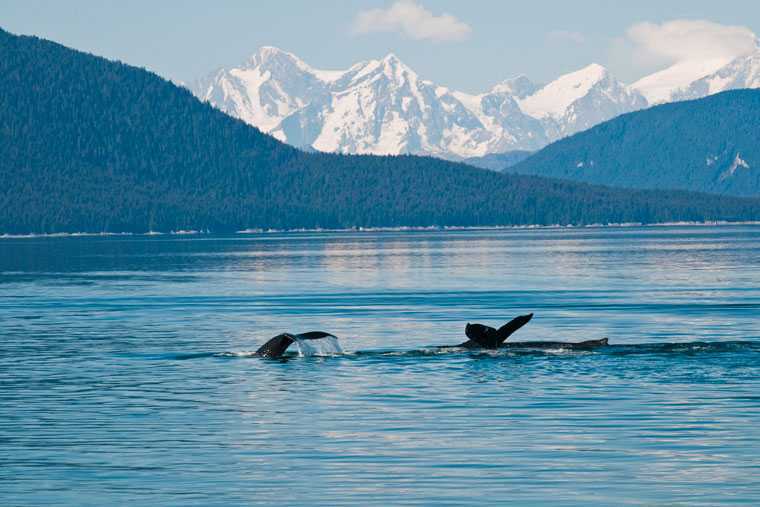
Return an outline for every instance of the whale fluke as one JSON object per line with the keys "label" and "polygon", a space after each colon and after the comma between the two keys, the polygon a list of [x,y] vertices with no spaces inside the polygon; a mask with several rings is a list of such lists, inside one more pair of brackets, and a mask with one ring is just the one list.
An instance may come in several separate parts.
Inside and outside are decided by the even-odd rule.
{"label": "whale fluke", "polygon": [[533,317],[533,313],[525,315],[519,316],[497,329],[481,324],[466,324],[465,333],[469,340],[459,346],[469,348],[479,348],[494,349],[498,348],[514,333],[530,321]]}
{"label": "whale fluke", "polygon": [[284,354],[288,347],[298,340],[313,340],[331,337],[336,338],[335,336],[325,332],[319,331],[314,331],[299,334],[283,333],[272,338],[264,344],[256,351],[256,355],[263,357],[274,358],[280,357]]}

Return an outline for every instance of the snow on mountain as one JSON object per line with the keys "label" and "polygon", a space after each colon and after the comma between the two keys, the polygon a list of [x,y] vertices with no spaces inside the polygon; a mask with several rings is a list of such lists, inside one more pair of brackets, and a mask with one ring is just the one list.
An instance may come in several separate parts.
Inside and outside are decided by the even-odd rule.
{"label": "snow on mountain", "polygon": [[605,68],[597,64],[592,64],[578,71],[563,75],[524,99],[521,104],[523,110],[532,116],[540,118],[551,117],[558,118],[564,115],[571,104],[588,93],[595,85],[605,78],[607,72]]}
{"label": "snow on mountain", "polygon": [[709,95],[732,89],[751,88],[760,88],[760,47],[755,52],[735,59],[715,72],[704,77],[694,82],[685,90],[674,97],[679,100],[700,98]]}
{"label": "snow on mountain", "polygon": [[200,99],[294,146],[331,152],[375,154],[422,154],[457,159],[518,150],[535,151],[558,139],[588,128],[621,114],[643,108],[650,104],[679,99],[699,97],[729,88],[760,87],[760,52],[728,62],[720,60],[675,65],[628,86],[615,79],[606,68],[597,64],[566,74],[543,86],[521,76],[501,82],[485,93],[471,94],[452,90],[423,79],[394,55],[358,63],[346,70],[328,71],[313,68],[292,54],[272,47],[263,47],[239,66],[220,70],[197,82],[191,88]]}
{"label": "snow on mountain", "polygon": [[261,129],[265,132],[269,132],[276,128],[285,117],[316,101],[326,100],[328,96],[328,83],[340,77],[340,72],[315,70],[292,54],[273,47],[263,47],[240,66],[228,70],[222,69],[195,84],[192,88],[197,96],[225,112]]}
{"label": "snow on mountain", "polygon": [[521,109],[530,116],[544,120],[548,129],[557,130],[549,137],[556,138],[566,136],[621,114],[646,107],[647,103],[643,96],[612,77],[606,68],[598,64],[592,64],[582,69],[563,75],[520,101]]}
{"label": "snow on mountain", "polygon": [[454,91],[422,79],[392,53],[380,60],[361,62],[344,71],[325,71],[314,69],[291,54],[274,48],[264,47],[238,67],[220,70],[195,84],[192,89],[198,97],[288,143],[321,151],[364,154],[394,154],[405,153],[426,154],[457,159],[522,148],[535,150],[548,143],[541,123],[523,113],[515,99],[531,92],[538,87],[524,77],[506,81],[484,95],[471,95]]}
{"label": "snow on mountain", "polygon": [[684,92],[696,81],[718,70],[729,63],[730,59],[719,58],[706,60],[680,62],[661,71],[656,72],[641,79],[632,84],[631,88],[644,95],[649,103],[653,105],[672,101],[676,97]]}
{"label": "snow on mountain", "polygon": [[539,90],[542,86],[535,83],[525,76],[521,75],[507,80],[506,80],[496,85],[491,91],[494,93],[506,93],[519,99],[523,99]]}

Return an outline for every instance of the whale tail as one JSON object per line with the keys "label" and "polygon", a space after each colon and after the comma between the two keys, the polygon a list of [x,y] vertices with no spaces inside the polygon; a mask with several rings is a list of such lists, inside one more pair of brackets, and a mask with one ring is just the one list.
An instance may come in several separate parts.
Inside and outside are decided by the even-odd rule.
{"label": "whale tail", "polygon": [[310,332],[298,334],[283,333],[272,338],[265,343],[256,351],[256,355],[264,357],[273,358],[281,357],[290,346],[298,340],[315,340],[329,337],[336,338],[335,336],[325,332],[319,331],[314,331]]}
{"label": "whale tail", "polygon": [[519,316],[497,329],[481,324],[473,324],[467,323],[465,333],[470,341],[463,344],[465,346],[478,347],[490,349],[498,348],[502,344],[514,333],[530,321],[533,317],[533,313],[525,315]]}
{"label": "whale tail", "polygon": [[511,335],[529,322],[533,318],[533,313],[530,314],[519,316],[515,318],[506,324],[501,327],[497,330],[497,337],[500,344],[507,340]]}

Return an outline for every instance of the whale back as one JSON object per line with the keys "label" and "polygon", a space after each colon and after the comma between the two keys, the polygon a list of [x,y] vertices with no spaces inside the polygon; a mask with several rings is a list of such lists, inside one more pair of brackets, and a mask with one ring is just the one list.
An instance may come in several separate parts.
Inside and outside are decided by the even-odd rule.
{"label": "whale back", "polygon": [[555,349],[578,350],[583,351],[596,349],[596,348],[608,346],[609,342],[608,338],[595,339],[578,342],[541,341],[521,342],[513,342],[505,343],[502,347],[520,349]]}
{"label": "whale back", "polygon": [[465,333],[469,340],[484,348],[498,348],[498,343],[496,335],[497,331],[495,328],[481,324],[476,323],[474,324],[468,323],[465,329]]}

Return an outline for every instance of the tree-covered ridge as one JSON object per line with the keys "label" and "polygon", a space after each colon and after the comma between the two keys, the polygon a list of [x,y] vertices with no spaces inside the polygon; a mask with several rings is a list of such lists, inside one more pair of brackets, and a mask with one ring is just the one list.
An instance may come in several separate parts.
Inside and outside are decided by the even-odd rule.
{"label": "tree-covered ridge", "polygon": [[654,222],[676,220],[740,220],[760,218],[760,204],[754,201],[676,192],[627,191],[527,176],[509,176],[430,158],[407,156],[393,157],[347,156],[300,152],[196,100],[190,92],[144,70],[85,54],[33,37],[22,37],[0,32],[0,233],[79,231],[132,231],[194,229],[229,231],[250,228],[345,227],[361,226],[554,224],[616,222]]}
{"label": "tree-covered ridge", "polygon": [[503,171],[528,158],[533,152],[521,150],[507,151],[509,152],[488,154],[480,157],[472,157],[464,159],[463,162],[476,167],[498,171]]}
{"label": "tree-covered ridge", "polygon": [[624,187],[667,189],[682,189],[722,194],[746,196],[760,196],[760,90],[738,90],[725,92],[697,100],[668,104],[624,115],[548,146],[526,160],[507,169],[508,172],[530,174]]}

